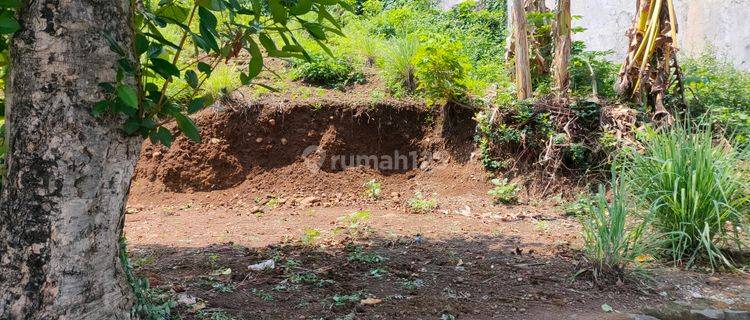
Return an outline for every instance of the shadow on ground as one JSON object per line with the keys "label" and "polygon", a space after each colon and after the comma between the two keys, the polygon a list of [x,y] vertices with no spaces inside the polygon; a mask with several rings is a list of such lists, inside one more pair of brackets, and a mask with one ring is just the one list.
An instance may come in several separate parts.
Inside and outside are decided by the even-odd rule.
{"label": "shadow on ground", "polygon": [[[518,239],[504,236],[492,236],[435,240],[419,237],[380,236],[336,243],[304,245],[298,243],[274,245],[262,248],[248,248],[227,243],[198,248],[183,248],[152,246],[131,246],[130,250],[138,274],[149,278],[151,285],[195,297],[205,302],[206,307],[197,313],[184,306],[177,308],[182,319],[211,319],[210,314],[221,313],[240,319],[455,319],[542,319],[607,319],[607,315],[601,311],[601,305],[607,303],[619,310],[633,310],[654,299],[626,288],[608,289],[594,288],[590,282],[572,277],[578,268],[573,251],[562,248],[552,255],[540,255],[517,247]],[[274,269],[260,272],[248,270],[248,265],[274,258],[276,264]]]}

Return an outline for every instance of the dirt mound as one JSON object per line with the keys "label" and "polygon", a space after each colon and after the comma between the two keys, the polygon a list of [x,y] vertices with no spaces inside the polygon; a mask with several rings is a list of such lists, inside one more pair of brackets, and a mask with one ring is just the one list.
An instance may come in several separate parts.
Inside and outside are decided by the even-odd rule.
{"label": "dirt mound", "polygon": [[[439,159],[448,140],[451,146],[445,156],[464,162],[468,161],[471,150],[471,137],[474,124],[469,115],[468,122],[450,127],[451,139],[440,138],[432,125],[435,114],[418,105],[378,105],[362,107],[344,106],[331,101],[314,105],[294,104],[285,107],[262,104],[243,105],[235,100],[224,103],[222,108],[209,109],[198,115],[195,119],[202,131],[203,143],[194,143],[183,137],[177,138],[171,149],[145,142],[135,178],[138,183],[146,183],[160,191],[185,192],[221,190],[231,188],[249,180],[255,180],[257,186],[286,184],[281,179],[294,181],[292,188],[312,172],[325,175],[327,179],[337,179],[330,174],[344,173],[349,177],[354,172],[369,171],[384,176],[406,173],[423,165],[437,154]],[[318,183],[317,179],[306,181],[314,185]],[[451,140],[462,140],[461,144]]]}

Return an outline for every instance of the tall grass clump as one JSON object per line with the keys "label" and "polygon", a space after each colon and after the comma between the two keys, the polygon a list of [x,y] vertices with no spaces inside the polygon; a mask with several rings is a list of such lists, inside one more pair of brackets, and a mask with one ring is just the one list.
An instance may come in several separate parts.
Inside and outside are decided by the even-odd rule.
{"label": "tall grass clump", "polygon": [[385,73],[389,86],[393,91],[400,91],[404,90],[410,92],[415,90],[417,85],[415,75],[415,65],[414,58],[419,49],[419,43],[415,37],[407,37],[403,38],[395,38],[389,42],[389,48],[385,50],[385,54],[382,60],[382,67]]}
{"label": "tall grass clump", "polygon": [[729,144],[716,142],[711,126],[695,125],[687,121],[682,121],[668,130],[651,135],[644,143],[644,152],[633,156],[630,180],[637,197],[645,201],[649,207],[653,218],[653,228],[664,237],[664,247],[676,265],[691,267],[697,262],[707,262],[712,269],[721,265],[733,267],[732,259],[721,249],[732,243],[740,245],[738,229],[747,223],[747,189],[741,173],[743,163],[741,153]]}
{"label": "tall grass clump", "polygon": [[584,240],[584,251],[587,257],[592,263],[592,272],[596,283],[623,281],[630,272],[629,266],[635,262],[637,258],[647,252],[643,237],[645,226],[648,220],[637,217],[631,214],[626,186],[622,178],[618,178],[613,174],[611,186],[611,201],[607,201],[607,193],[604,186],[600,185],[598,194],[593,197],[593,201],[585,214],[579,217],[582,228],[582,233]]}

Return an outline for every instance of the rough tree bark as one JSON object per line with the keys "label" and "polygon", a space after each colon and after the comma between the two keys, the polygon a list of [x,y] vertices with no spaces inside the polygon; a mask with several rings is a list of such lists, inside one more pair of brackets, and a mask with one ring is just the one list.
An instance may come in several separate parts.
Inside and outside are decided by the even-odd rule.
{"label": "rough tree bark", "polygon": [[25,0],[18,16],[23,28],[13,38],[11,50],[11,68],[7,84],[7,142],[9,147],[6,177],[0,205],[0,319],[130,319],[131,293],[118,258],[118,241],[122,231],[125,203],[142,138],[125,136],[121,129],[123,120],[113,117],[94,118],[91,114],[92,105],[102,98],[97,89],[98,82],[113,81],[115,77],[114,65],[118,57],[109,49],[103,33],[109,34],[124,47],[132,49],[133,25],[133,6],[130,0]]}
{"label": "rough tree bark", "polygon": [[526,99],[530,98],[532,93],[530,68],[529,59],[529,52],[527,28],[527,20],[525,14],[524,5],[522,0],[513,0],[513,35],[514,41],[515,71],[517,93],[518,99]]}
{"label": "rough tree bark", "polygon": [[571,33],[572,19],[570,6],[571,4],[570,0],[559,0],[557,10],[555,34],[555,53],[553,61],[553,73],[555,81],[555,88],[558,93],[563,96],[567,95],[570,84],[570,79],[568,70],[571,51]]}

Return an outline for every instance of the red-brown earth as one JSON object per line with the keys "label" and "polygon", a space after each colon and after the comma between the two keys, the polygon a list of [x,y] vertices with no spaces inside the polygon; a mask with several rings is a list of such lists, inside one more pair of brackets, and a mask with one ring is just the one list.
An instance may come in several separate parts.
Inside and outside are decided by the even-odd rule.
{"label": "red-brown earth", "polygon": [[[136,272],[181,302],[175,311],[184,319],[220,319],[221,314],[240,319],[460,319],[620,319],[672,300],[690,300],[707,297],[740,306],[750,303],[750,280],[743,274],[703,274],[657,265],[647,282],[630,280],[607,286],[595,285],[587,275],[575,275],[587,267],[580,251],[582,241],[576,218],[565,216],[560,208],[563,199],[572,199],[580,188],[570,185],[557,185],[543,196],[537,191],[548,181],[516,172],[509,175],[522,187],[518,205],[494,205],[487,193],[491,186],[473,147],[474,123],[469,112],[453,111],[445,123],[437,112],[429,112],[419,103],[386,99],[375,101],[366,95],[332,91],[322,98],[296,99],[276,94],[248,100],[239,93],[196,116],[204,141],[198,145],[180,136],[170,149],[145,143],[130,197],[125,231]],[[416,152],[420,157],[403,168],[382,170],[366,166],[331,168],[332,155],[393,155],[397,150],[401,155]],[[407,202],[418,194],[435,200],[438,207],[426,213],[412,213]],[[363,185],[374,178],[383,186],[379,199],[366,195]],[[250,271],[247,266],[273,258],[276,267],[265,271]],[[362,210],[370,215],[355,222],[346,217]]]}

